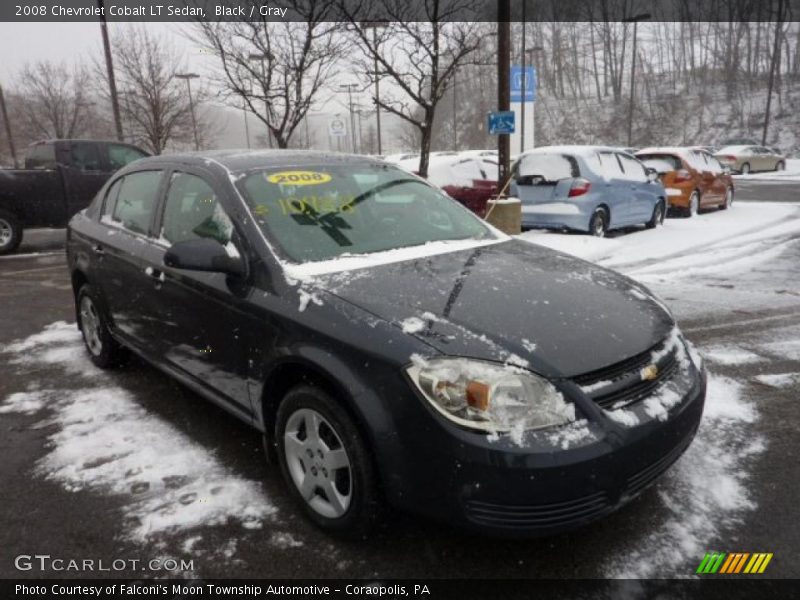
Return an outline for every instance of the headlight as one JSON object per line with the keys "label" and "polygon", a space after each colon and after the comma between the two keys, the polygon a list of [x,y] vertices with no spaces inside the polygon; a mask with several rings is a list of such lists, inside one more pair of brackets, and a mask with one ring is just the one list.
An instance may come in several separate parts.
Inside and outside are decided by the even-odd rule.
{"label": "headlight", "polygon": [[452,421],[465,427],[494,432],[513,431],[517,432],[565,424],[575,420],[574,405],[565,401],[563,395],[546,379],[517,367],[461,358],[437,358],[426,360],[417,358],[407,371],[412,380],[435,409]]}

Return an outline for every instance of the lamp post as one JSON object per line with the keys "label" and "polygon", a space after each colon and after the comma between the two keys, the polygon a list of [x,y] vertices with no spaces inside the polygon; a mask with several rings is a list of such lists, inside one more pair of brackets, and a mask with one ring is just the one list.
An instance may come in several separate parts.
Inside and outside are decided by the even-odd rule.
{"label": "lamp post", "polygon": [[341,84],[338,88],[348,91],[350,120],[351,128],[351,136],[352,152],[356,154],[356,138],[354,114],[352,92],[352,90],[358,87],[358,84]]}
{"label": "lamp post", "polygon": [[5,99],[3,93],[2,86],[0,86],[0,113],[1,111],[7,138],[9,148],[13,162],[14,168],[18,168],[18,161],[15,146],[13,141],[12,132],[6,106]]}
{"label": "lamp post", "polygon": [[634,24],[633,39],[633,49],[630,90],[628,122],[627,145],[630,147],[632,143],[632,127],[634,107],[635,76],[637,55],[636,51],[637,41],[637,28],[638,22],[648,20],[652,17],[649,13],[641,13],[629,18],[622,19],[623,23],[631,22]]}
{"label": "lamp post", "polygon": [[[498,103],[497,107],[499,111],[507,111],[510,107],[510,88],[509,81],[510,59],[510,37],[511,5],[510,0],[497,0],[497,27],[498,31],[497,66]],[[508,134],[498,134],[499,189],[503,189],[510,175],[510,140]]]}
{"label": "lamp post", "polygon": [[108,33],[103,0],[97,0],[97,4],[101,14],[100,18],[101,30],[108,81],[116,132],[118,141],[123,142],[124,140],[119,102],[113,66],[113,62]]}
{"label": "lamp post", "polygon": [[[533,65],[533,54],[544,50],[543,46],[535,46],[529,49],[525,50],[525,22],[523,16],[522,61],[521,84],[522,89],[520,143],[520,153],[524,152],[525,148],[525,128],[526,120],[525,116],[526,106],[527,77],[525,56],[530,56],[530,64]],[[535,146],[535,99],[531,105],[532,119],[532,147]],[[523,1],[523,14],[525,5]]]}
{"label": "lamp post", "polygon": [[262,77],[262,86],[264,91],[265,115],[267,126],[267,134],[269,147],[273,149],[272,133],[269,125],[270,121],[269,108],[266,71],[266,61],[273,61],[275,56],[268,52],[263,53],[252,53],[248,55],[248,58],[253,61],[257,61],[261,63]]}
{"label": "lamp post", "polygon": [[366,21],[361,24],[363,29],[372,29],[373,45],[376,51],[374,55],[375,96],[377,134],[378,154],[382,156],[382,141],[381,132],[380,109],[380,99],[379,77],[377,51],[377,29],[388,26],[388,22],[384,21]]}
{"label": "lamp post", "polygon": [[190,82],[193,79],[199,78],[199,75],[195,73],[176,73],[174,77],[186,80],[189,99],[194,138],[195,150],[199,150],[199,143],[195,111]]}

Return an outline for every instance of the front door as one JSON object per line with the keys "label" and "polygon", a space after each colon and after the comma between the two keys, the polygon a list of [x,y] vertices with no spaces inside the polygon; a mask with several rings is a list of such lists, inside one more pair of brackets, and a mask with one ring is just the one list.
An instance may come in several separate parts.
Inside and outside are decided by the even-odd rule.
{"label": "front door", "polygon": [[246,300],[252,289],[242,282],[233,280],[224,274],[184,270],[165,266],[162,257],[173,243],[206,238],[215,239],[232,253],[238,252],[243,256],[242,245],[221,202],[219,193],[201,174],[175,171],[170,177],[164,202],[159,233],[160,253],[151,266],[160,279],[159,299],[161,328],[157,343],[159,354],[172,366],[183,372],[200,384],[222,395],[235,408],[249,415],[251,410],[247,387],[249,350],[252,338],[263,328],[249,312]]}

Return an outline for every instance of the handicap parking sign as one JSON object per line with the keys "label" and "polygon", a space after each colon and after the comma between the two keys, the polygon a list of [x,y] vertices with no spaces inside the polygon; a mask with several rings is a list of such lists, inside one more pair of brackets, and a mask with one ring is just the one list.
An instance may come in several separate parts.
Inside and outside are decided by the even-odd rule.
{"label": "handicap parking sign", "polygon": [[514,133],[515,129],[515,113],[512,111],[497,111],[488,113],[488,126],[489,134],[493,135]]}

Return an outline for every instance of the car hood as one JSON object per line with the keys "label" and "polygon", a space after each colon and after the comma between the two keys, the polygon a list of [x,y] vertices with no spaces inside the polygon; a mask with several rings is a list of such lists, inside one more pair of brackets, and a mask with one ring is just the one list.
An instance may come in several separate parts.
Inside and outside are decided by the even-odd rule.
{"label": "car hood", "polygon": [[520,364],[549,377],[570,377],[602,368],[648,350],[666,337],[674,326],[671,316],[646,289],[624,276],[573,257],[526,242],[512,241],[401,262],[315,277],[315,283],[330,293],[393,324],[444,354]]}

